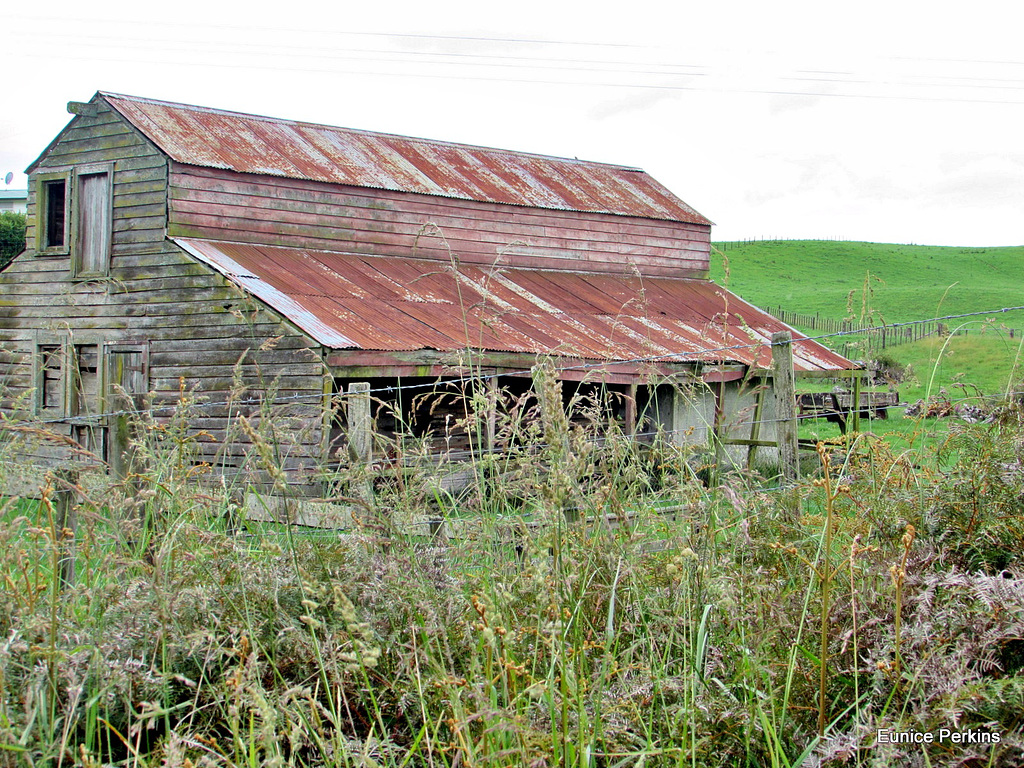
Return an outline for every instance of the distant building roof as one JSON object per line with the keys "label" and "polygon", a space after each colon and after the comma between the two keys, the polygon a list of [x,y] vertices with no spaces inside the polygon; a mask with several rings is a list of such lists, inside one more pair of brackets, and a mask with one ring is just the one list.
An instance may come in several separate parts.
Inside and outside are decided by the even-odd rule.
{"label": "distant building roof", "polygon": [[581,211],[667,220],[706,225],[712,223],[642,170],[616,165],[531,154],[271,118],[102,92],[97,94],[169,156],[179,163],[243,172],[548,209]]}
{"label": "distant building roof", "polygon": [[27,210],[27,200],[28,194],[27,190],[13,189],[0,189],[0,212],[6,212],[25,213]]}
{"label": "distant building roof", "polygon": [[501,268],[489,269],[463,264],[457,270],[426,261],[193,239],[175,239],[176,243],[281,314],[328,348],[392,351],[428,349],[450,352],[470,347],[487,351],[553,355],[599,361],[736,362],[759,368],[771,366],[770,335],[781,330],[793,332],[795,367],[800,372],[845,370],[857,366],[708,280],[646,277],[642,279],[620,275]]}

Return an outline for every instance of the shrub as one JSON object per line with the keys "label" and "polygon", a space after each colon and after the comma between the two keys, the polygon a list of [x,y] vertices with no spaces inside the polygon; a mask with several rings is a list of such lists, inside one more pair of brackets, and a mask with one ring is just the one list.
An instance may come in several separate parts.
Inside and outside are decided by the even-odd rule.
{"label": "shrub", "polygon": [[21,213],[6,211],[0,213],[0,269],[6,266],[11,260],[25,249],[26,241],[25,237],[27,222],[26,216]]}
{"label": "shrub", "polygon": [[938,483],[932,504],[930,523],[930,531],[950,562],[970,571],[998,572],[1018,562],[1024,553],[1024,441],[1019,424],[982,423],[968,424],[953,423],[942,451],[955,457],[955,462]]}

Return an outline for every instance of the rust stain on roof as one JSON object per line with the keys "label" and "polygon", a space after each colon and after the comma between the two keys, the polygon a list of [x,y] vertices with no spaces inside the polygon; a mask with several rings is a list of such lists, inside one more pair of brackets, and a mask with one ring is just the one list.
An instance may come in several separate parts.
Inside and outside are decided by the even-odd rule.
{"label": "rust stain on roof", "polygon": [[105,101],[174,160],[189,165],[479,201],[677,221],[703,225],[712,223],[643,171],[634,168],[291,121],[101,92]]}
{"label": "rust stain on roof", "polygon": [[706,279],[648,278],[643,280],[621,275],[509,269],[491,270],[470,265],[449,268],[430,261],[176,238],[179,246],[270,306],[327,348],[392,351],[430,349],[448,352],[469,348],[540,355],[555,354],[592,361],[673,361],[736,362],[762,369],[771,366],[770,335],[783,330],[793,332],[795,365],[797,371],[835,371],[859,367]]}

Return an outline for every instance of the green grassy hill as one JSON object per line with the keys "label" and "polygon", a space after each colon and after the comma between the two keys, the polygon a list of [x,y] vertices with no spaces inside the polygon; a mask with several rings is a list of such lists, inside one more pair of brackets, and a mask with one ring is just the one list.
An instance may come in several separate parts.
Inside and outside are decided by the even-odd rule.
{"label": "green grassy hill", "polygon": [[[903,322],[1024,305],[1024,247],[966,248],[823,241],[766,241],[751,243],[716,243],[712,258],[712,277],[755,305],[834,319],[873,319],[875,324]],[[847,353],[858,359],[885,357],[907,367],[907,377],[898,387],[904,402],[937,394],[943,387],[956,399],[978,392],[993,394],[1005,391],[1011,381],[1017,381],[1023,359],[1024,311],[981,315],[947,322],[950,328],[967,332],[947,339],[933,337],[880,350],[857,347]],[[843,352],[843,342],[861,343],[862,336],[823,338],[825,344]],[[819,383],[808,381],[802,384],[809,389],[821,388]],[[823,332],[801,327],[806,332],[816,336]]]}
{"label": "green grassy hill", "polygon": [[[1024,246],[992,248],[967,248],[824,241],[766,241],[746,244],[716,243],[717,252],[712,255],[712,278],[760,307],[781,305],[787,310],[837,319],[847,317],[860,318],[864,304],[888,323],[1024,305]],[[1024,312],[997,318],[1003,323],[1024,328]]]}

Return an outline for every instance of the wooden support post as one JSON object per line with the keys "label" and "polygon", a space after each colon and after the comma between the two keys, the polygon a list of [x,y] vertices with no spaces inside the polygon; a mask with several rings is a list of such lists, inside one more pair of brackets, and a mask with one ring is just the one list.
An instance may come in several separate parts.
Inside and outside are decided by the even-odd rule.
{"label": "wooden support post", "polygon": [[373,485],[367,470],[372,459],[373,437],[373,426],[370,395],[370,384],[366,382],[354,382],[349,385],[346,400],[348,427],[349,451],[350,458],[356,469],[354,483],[351,487],[352,494],[372,506],[373,498]]}
{"label": "wooden support post", "polygon": [[52,537],[54,545],[58,551],[57,567],[60,592],[75,584],[75,541],[77,529],[76,503],[77,499],[78,472],[73,469],[58,469],[53,473],[54,487],[53,507],[54,513]]}
{"label": "wooden support post", "polygon": [[561,449],[561,457],[566,457],[570,454],[569,425],[563,401],[562,382],[558,380],[550,362],[545,364],[533,366],[531,370],[534,393],[539,402],[545,441],[549,447]]}
{"label": "wooden support post", "polygon": [[834,392],[828,394],[828,398],[830,405],[830,414],[827,419],[831,421],[835,420],[839,427],[841,434],[845,436],[847,432],[847,427],[849,419],[849,412],[848,407],[844,407],[838,394]]}
{"label": "wooden support post", "polygon": [[671,393],[671,428],[670,443],[675,446],[683,446],[686,438],[684,426],[685,410],[688,407],[692,409],[696,408],[695,397],[693,402],[688,402],[679,384],[674,382]]}
{"label": "wooden support post", "polygon": [[369,462],[372,458],[372,446],[373,442],[370,392],[370,384],[366,382],[354,382],[348,386],[348,395],[346,402],[349,438],[349,453],[353,462]]}
{"label": "wooden support post", "polygon": [[757,444],[760,438],[760,430],[762,418],[765,395],[765,388],[762,381],[762,386],[757,387],[756,396],[756,403],[754,411],[749,439],[750,437],[751,444],[748,449],[747,462],[747,469],[750,470],[754,464],[757,448]]}
{"label": "wooden support post", "polygon": [[111,416],[108,444],[109,465],[114,478],[120,481],[142,473],[133,444],[137,431],[139,414],[144,406],[143,400],[146,386],[144,355],[142,351],[113,349],[107,353],[108,375],[107,405],[115,414]]}
{"label": "wooden support post", "polygon": [[323,397],[321,406],[322,410],[321,421],[321,461],[325,466],[330,462],[331,432],[334,419],[333,407],[334,408],[333,396],[335,392],[335,383],[333,377],[326,368],[326,363],[322,383],[322,391]]}
{"label": "wooden support post", "polygon": [[497,414],[499,397],[499,381],[497,375],[492,375],[487,381],[487,407],[485,431],[485,449],[487,453],[493,453],[496,449]]}
{"label": "wooden support post", "polygon": [[716,382],[711,385],[714,397],[714,409],[711,433],[711,438],[715,461],[710,483],[712,487],[718,486],[723,472],[723,467],[727,454],[722,440],[727,436],[723,434],[724,418],[725,382]]}
{"label": "wooden support post", "polygon": [[773,387],[774,391],[777,423],[777,433],[781,468],[784,479],[792,481],[799,479],[799,464],[794,365],[791,333],[783,331],[774,333],[772,337],[773,369]]}
{"label": "wooden support post", "polygon": [[855,435],[860,432],[861,398],[861,385],[862,381],[860,376],[853,376],[851,402],[853,409],[851,415],[851,427],[852,431]]}
{"label": "wooden support post", "polygon": [[636,382],[629,383],[629,387],[624,409],[625,429],[625,434],[630,437],[634,437],[637,433],[637,400],[638,386]]}

